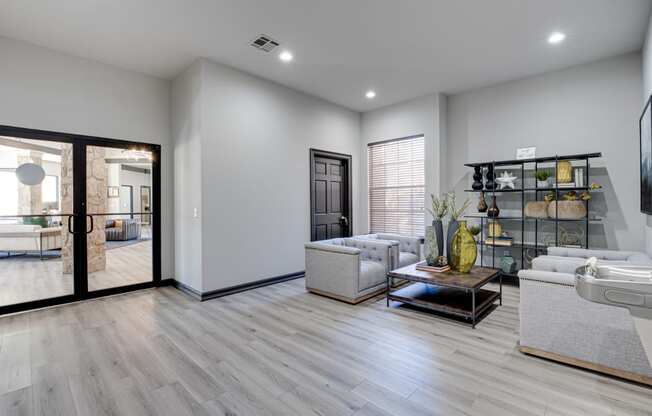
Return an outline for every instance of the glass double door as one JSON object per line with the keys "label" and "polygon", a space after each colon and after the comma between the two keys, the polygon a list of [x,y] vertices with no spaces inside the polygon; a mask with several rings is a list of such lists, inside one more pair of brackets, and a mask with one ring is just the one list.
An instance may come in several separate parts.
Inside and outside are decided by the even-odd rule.
{"label": "glass double door", "polygon": [[19,129],[15,135],[7,135],[0,127],[0,314],[41,307],[151,286],[160,280],[160,269],[155,263],[160,260],[157,254],[159,224],[156,198],[159,191],[158,168],[159,147],[99,139],[71,137],[56,134],[45,135]]}

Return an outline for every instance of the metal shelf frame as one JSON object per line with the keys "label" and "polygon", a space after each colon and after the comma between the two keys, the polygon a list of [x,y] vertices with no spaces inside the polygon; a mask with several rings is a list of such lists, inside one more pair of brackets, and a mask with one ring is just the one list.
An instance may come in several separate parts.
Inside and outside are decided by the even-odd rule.
{"label": "metal shelf frame", "polygon": [[[583,222],[585,227],[585,248],[589,248],[589,223],[600,221],[600,218],[590,218],[589,204],[590,200],[585,201],[587,213],[585,218],[577,220],[569,220],[559,219],[558,204],[557,204],[554,218],[539,219],[525,217],[525,193],[532,192],[535,196],[535,201],[539,201],[540,192],[554,192],[555,200],[559,200],[560,192],[575,191],[591,191],[590,184],[590,159],[603,157],[601,152],[569,155],[559,155],[521,160],[510,160],[470,163],[464,165],[471,168],[491,168],[494,175],[493,181],[494,185],[493,189],[474,190],[470,189],[464,192],[484,192],[493,198],[502,193],[519,193],[521,197],[521,216],[490,218],[486,216],[469,214],[464,217],[479,219],[481,231],[479,244],[480,252],[480,266],[496,268],[496,245],[491,243],[491,264],[485,264],[484,254],[485,242],[485,220],[488,225],[489,220],[510,220],[521,221],[521,242],[515,242],[510,246],[497,246],[504,249],[521,248],[521,269],[525,268],[525,253],[527,249],[533,249],[537,252],[547,250],[547,246],[539,244],[539,222],[555,222],[555,245],[559,245],[559,224],[565,222]],[[586,186],[578,187],[559,187],[556,177],[560,161],[584,161],[585,172],[584,177]],[[509,167],[507,166],[520,167],[522,185],[520,189],[508,189],[498,190],[495,181],[497,167]],[[555,181],[555,187],[538,188],[536,178],[536,174],[543,163],[554,163]],[[535,187],[525,187],[525,167],[534,164]],[[525,221],[534,221],[534,244],[525,242]],[[502,274],[508,277],[514,275]]]}

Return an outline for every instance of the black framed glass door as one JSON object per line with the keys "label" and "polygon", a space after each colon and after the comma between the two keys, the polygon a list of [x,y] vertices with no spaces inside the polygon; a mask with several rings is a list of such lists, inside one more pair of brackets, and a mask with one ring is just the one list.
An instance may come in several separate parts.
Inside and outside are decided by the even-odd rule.
{"label": "black framed glass door", "polygon": [[151,150],[114,143],[110,146],[85,145],[86,165],[86,217],[89,222],[89,231],[86,235],[86,264],[89,292],[139,284],[153,281],[153,243],[154,231],[151,224],[142,220],[144,214],[156,216],[157,212],[145,212],[139,199],[134,198],[133,190],[144,186],[151,187],[153,180],[153,163],[154,155]]}
{"label": "black framed glass door", "polygon": [[0,308],[41,301],[52,298],[69,298],[75,294],[74,266],[75,262],[74,237],[72,231],[74,212],[74,183],[73,144],[61,141],[28,139],[14,136],[0,136]]}
{"label": "black framed glass door", "polygon": [[[0,315],[160,285],[160,146],[140,143],[4,126],[0,126]],[[120,189],[150,189],[147,207],[139,207],[143,200],[132,195],[126,209],[121,202]]]}

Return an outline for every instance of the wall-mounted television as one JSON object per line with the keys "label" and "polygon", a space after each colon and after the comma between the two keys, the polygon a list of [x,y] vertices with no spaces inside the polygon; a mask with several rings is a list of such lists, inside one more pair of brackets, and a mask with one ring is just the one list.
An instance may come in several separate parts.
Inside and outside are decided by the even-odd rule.
{"label": "wall-mounted television", "polygon": [[640,181],[641,189],[640,193],[641,211],[652,216],[652,97],[651,95],[645,106],[642,114],[639,120],[640,146]]}

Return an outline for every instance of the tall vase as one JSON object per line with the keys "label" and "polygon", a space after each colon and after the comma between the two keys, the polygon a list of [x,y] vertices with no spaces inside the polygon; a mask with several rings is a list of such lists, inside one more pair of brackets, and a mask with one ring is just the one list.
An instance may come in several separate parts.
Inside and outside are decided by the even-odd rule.
{"label": "tall vase", "polygon": [[437,242],[435,234],[434,226],[427,226],[426,229],[426,236],[425,255],[426,261],[429,266],[435,265],[438,257],[439,248]]}
{"label": "tall vase", "polygon": [[457,221],[453,219],[451,219],[448,225],[447,233],[446,246],[446,253],[447,259],[449,264],[451,264],[452,258],[452,253],[451,248],[454,234],[457,230],[459,225]]}
{"label": "tall vase", "polygon": [[443,233],[443,224],[440,219],[436,219],[432,221],[432,226],[434,231],[434,235],[437,243],[438,252],[438,256],[444,256],[444,247],[445,243]]}
{"label": "tall vase", "polygon": [[483,185],[482,181],[483,175],[481,170],[481,166],[475,166],[474,168],[474,172],[473,177],[474,181],[472,185],[472,189],[475,190],[481,190],[483,189]]}
{"label": "tall vase", "polygon": [[477,248],[475,239],[468,229],[465,221],[460,221],[458,230],[454,235],[451,249],[452,251],[452,261],[450,264],[452,269],[464,273],[469,273],[475,263],[477,256]]}
{"label": "tall vase", "polygon": [[492,203],[490,207],[488,208],[487,212],[487,216],[490,218],[498,218],[499,216],[500,211],[498,207],[497,208],[496,197],[494,194],[492,197]]}
{"label": "tall vase", "polygon": [[485,185],[485,189],[488,190],[493,190],[496,188],[495,175],[493,165],[488,165],[487,168]]}
{"label": "tall vase", "polygon": [[485,194],[483,190],[480,194],[480,196],[477,208],[478,212],[483,213],[487,211],[488,207],[488,206],[485,199]]}

